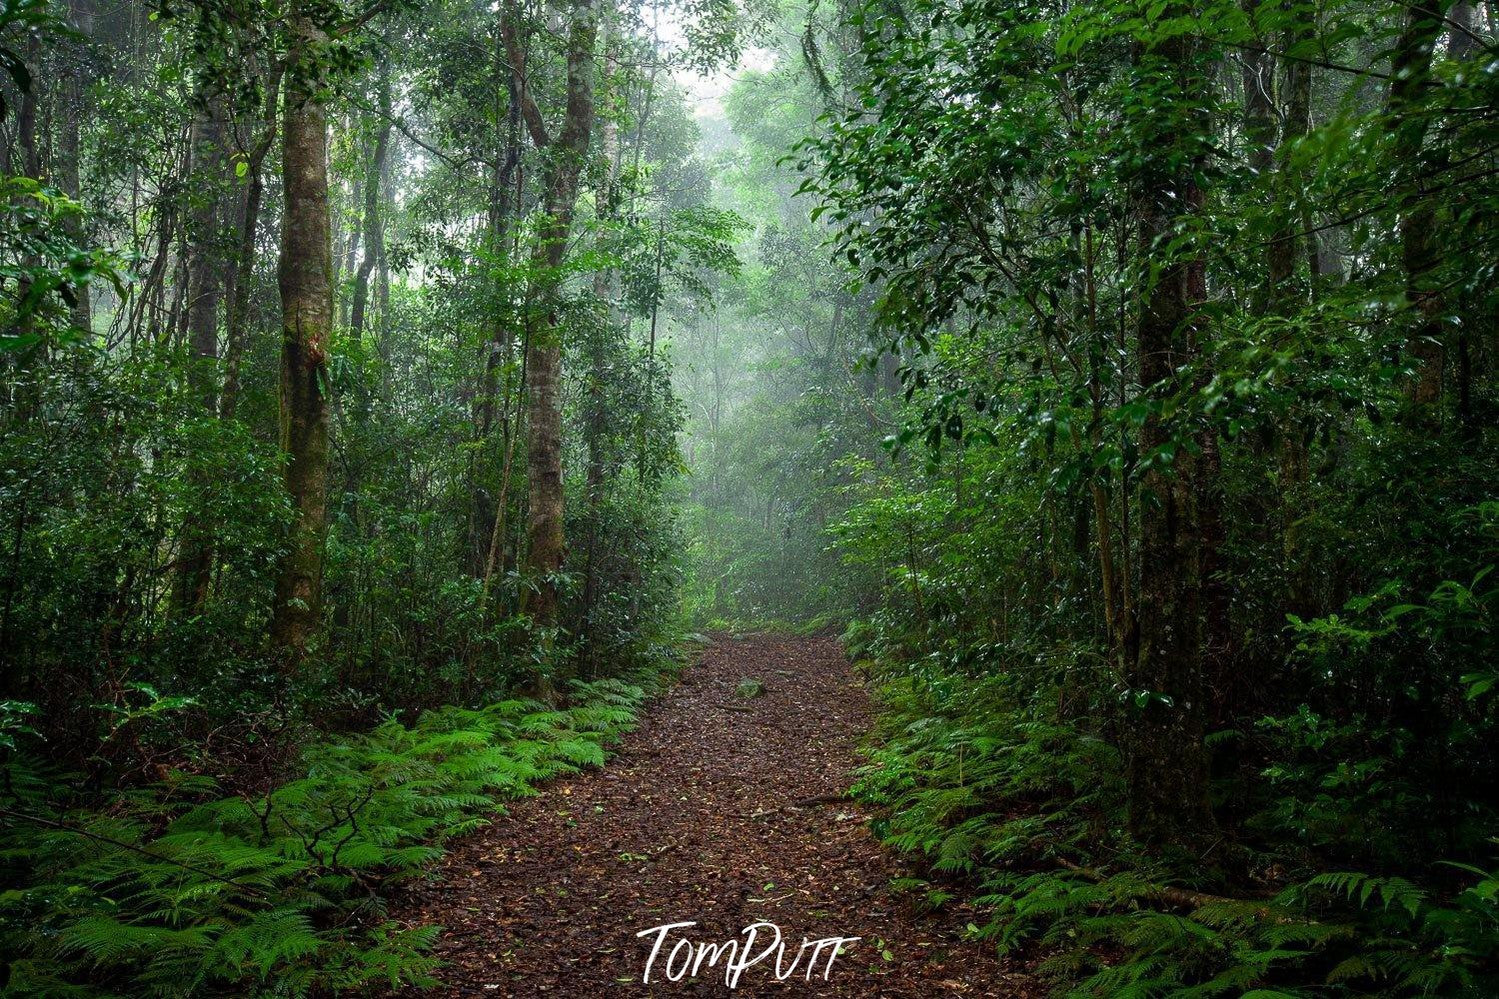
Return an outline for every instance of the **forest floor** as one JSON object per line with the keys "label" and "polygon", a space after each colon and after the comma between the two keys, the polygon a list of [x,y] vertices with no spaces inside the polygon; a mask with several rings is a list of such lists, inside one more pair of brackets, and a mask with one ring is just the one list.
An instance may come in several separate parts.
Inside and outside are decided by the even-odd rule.
{"label": "forest floor", "polygon": [[[728,995],[723,961],[672,983],[666,976],[668,954],[679,939],[714,944],[743,939],[743,929],[761,920],[776,924],[787,941],[783,968],[788,968],[805,938],[858,937],[828,968],[825,952],[809,982],[810,946],[795,973],[778,983],[774,955],[744,971],[735,994],[887,997],[909,999],[939,995],[1024,997],[1041,994],[1032,979],[995,958],[991,947],[961,938],[974,914],[959,907],[924,915],[888,892],[891,879],[910,873],[872,838],[860,807],[842,797],[874,714],[868,694],[834,640],[754,636],[716,639],[651,708],[605,769],[554,782],[448,852],[437,881],[412,889],[395,914],[406,925],[440,923],[441,995],[527,997]],[[669,931],[645,985],[642,978],[659,932],[637,938],[639,931],[691,920],[698,925]],[[735,687],[746,676],[765,683],[763,697],[736,698]],[[769,929],[759,932],[755,954],[774,938]]]}

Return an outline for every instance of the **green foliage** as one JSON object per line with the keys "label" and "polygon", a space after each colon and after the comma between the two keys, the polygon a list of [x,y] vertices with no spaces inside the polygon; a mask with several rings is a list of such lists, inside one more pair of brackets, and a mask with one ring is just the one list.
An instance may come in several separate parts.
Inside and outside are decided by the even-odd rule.
{"label": "green foliage", "polygon": [[[1030,465],[997,434],[995,443],[968,444],[952,479],[867,475],[846,517],[831,529],[842,557],[882,588],[882,604],[845,632],[845,647],[865,660],[881,694],[881,726],[854,791],[878,810],[874,830],[890,847],[920,858],[927,878],[900,886],[904,892],[967,893],[988,913],[971,930],[1004,950],[1043,958],[1041,969],[1062,993],[1081,995],[1485,995],[1496,985],[1493,802],[1481,789],[1493,765],[1493,700],[1479,682],[1493,638],[1492,536],[1487,504],[1450,506],[1441,519],[1463,556],[1442,562],[1459,579],[1376,584],[1337,613],[1288,621],[1280,695],[1287,707],[1210,736],[1220,808],[1236,817],[1236,834],[1210,846],[1217,862],[1175,861],[1125,835],[1125,780],[1120,733],[1130,724],[1133,701],[1103,650],[1079,640],[1077,581],[1054,572],[1076,539],[1052,535],[1054,547],[1028,548],[1023,540],[1044,537],[1052,498],[1024,481]],[[1377,559],[1367,571],[1376,577],[1396,565],[1430,580],[1431,566]]]}
{"label": "green foliage", "polygon": [[83,212],[82,205],[33,178],[0,174],[0,273],[0,280],[15,289],[0,298],[0,356],[15,355],[11,362],[30,366],[42,344],[76,342],[85,332],[69,324],[69,310],[92,283],[104,284],[123,295],[122,264],[114,254],[81,245],[77,231]]}
{"label": "green foliage", "polygon": [[[855,583],[847,646],[868,659],[887,699],[880,738],[858,787],[882,812],[875,829],[893,846],[923,859],[931,881],[977,893],[993,917],[974,932],[1042,959],[1059,990],[1084,995],[1485,995],[1496,991],[1491,902],[1498,718],[1494,715],[1494,365],[1473,351],[1494,318],[1494,185],[1456,165],[1489,161],[1495,129],[1492,29],[1461,4],[1432,12],[1381,4],[921,1],[810,14],[799,46],[825,111],[793,154],[813,220],[826,228],[899,390],[894,405],[872,406],[862,435],[884,434],[888,461],[848,450],[841,508],[830,520],[834,551]],[[1190,699],[1139,681],[1185,636],[1163,668],[1189,674]],[[1212,778],[1153,829],[1154,791]],[[760,114],[788,98],[745,91],[740,100]]]}
{"label": "green foliage", "polygon": [[504,801],[532,794],[540,781],[604,763],[606,747],[631,727],[647,688],[616,679],[576,685],[573,707],[556,711],[526,700],[507,700],[479,710],[447,708],[425,712],[410,726],[389,719],[366,735],[319,743],[303,754],[302,776],[261,795],[216,796],[213,781],[180,773],[122,797],[106,810],[70,807],[64,778],[13,756],[6,765],[4,860],[9,888],[0,898],[0,941],[11,966],[10,989],[18,995],[116,995],[192,996],[225,989],[292,995],[429,982],[435,962],[427,952],[438,927],[402,928],[386,918],[380,890],[395,882],[420,875],[441,853],[441,843],[487,822]]}
{"label": "green foliage", "polygon": [[874,831],[895,848],[927,856],[935,870],[948,874],[965,874],[1033,859],[1043,842],[1067,842],[1119,805],[1118,754],[1098,737],[1047,721],[1034,708],[1018,701],[1014,681],[993,675],[956,682],[934,670],[892,676],[878,689],[884,711],[883,736],[853,790],[883,810]]}
{"label": "green foliage", "polygon": [[[440,0],[434,4],[127,3],[116,7],[7,0],[0,9],[0,429],[0,557],[4,846],[0,931],[11,992],[30,994],[323,994],[424,982],[432,930],[394,927],[384,913],[385,886],[425,870],[447,839],[477,828],[502,803],[551,776],[604,763],[608,743],[632,721],[643,693],[675,653],[682,539],[671,497],[682,467],[669,324],[709,312],[722,280],[737,273],[738,215],[708,204],[694,121],[681,89],[657,69],[666,52],[636,11],[613,10],[596,93],[616,147],[588,154],[562,267],[537,267],[549,152],[521,122],[521,91],[550,119],[566,105],[566,53],[545,19],[522,24],[529,63],[520,88],[496,36],[498,11]],[[328,413],[328,467],[312,475],[328,513],[316,638],[293,669],[266,642],[273,583],[296,518],[286,479],[278,238],[288,230],[279,154],[304,90],[327,115],[332,288],[325,377],[316,386]],[[538,620],[527,570],[527,330],[538,329],[540,303],[566,346],[561,402],[569,551],[557,620]],[[709,63],[738,46],[739,12],[706,5],[717,25],[696,25]],[[518,686],[548,679],[561,705],[515,700]]]}
{"label": "green foliage", "polygon": [[[1046,953],[1039,970],[1067,994],[1083,996],[1355,995],[1482,995],[1496,987],[1499,893],[1495,872],[1471,865],[1454,865],[1463,875],[1424,886],[1403,877],[1350,872],[1317,874],[1264,899],[1238,899],[1164,889],[1172,873],[1116,831],[1123,794],[1120,759],[1110,745],[1076,725],[1041,721],[1012,676],[998,675],[964,683],[945,681],[942,671],[876,666],[883,711],[879,738],[853,791],[880,811],[873,829],[889,847],[923,858],[938,885],[958,879],[975,885],[975,900],[990,916],[970,931],[1006,950]],[[920,879],[906,879],[896,890],[925,892],[929,904],[942,904],[952,892]],[[1104,859],[1116,873],[1104,873],[1068,858]],[[1346,822],[1364,806],[1354,799],[1336,813]]]}
{"label": "green foliage", "polygon": [[[22,94],[32,93],[33,75],[17,45],[15,36],[28,32],[55,32],[60,25],[43,0],[4,0],[0,5],[0,39],[6,43],[0,45],[0,70],[4,71],[17,91]],[[0,96],[0,121],[4,120],[9,110],[4,96]]]}

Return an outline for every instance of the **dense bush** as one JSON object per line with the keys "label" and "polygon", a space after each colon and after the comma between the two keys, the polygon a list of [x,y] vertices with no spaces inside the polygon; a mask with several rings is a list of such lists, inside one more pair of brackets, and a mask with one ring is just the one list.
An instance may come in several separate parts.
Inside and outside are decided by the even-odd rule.
{"label": "dense bush", "polygon": [[[883,608],[849,628],[844,641],[868,666],[883,704],[882,723],[855,792],[879,810],[874,830],[890,847],[923,858],[930,874],[900,885],[921,904],[942,905],[959,893],[975,896],[990,915],[972,932],[1037,961],[1067,991],[1082,995],[1486,994],[1499,986],[1499,874],[1494,869],[1499,802],[1489,790],[1497,727],[1490,656],[1498,591],[1490,576],[1498,538],[1492,503],[1464,506],[1469,480],[1442,512],[1442,555],[1426,563],[1393,541],[1340,552],[1343,592],[1360,587],[1335,613],[1288,620],[1282,635],[1258,639],[1285,658],[1272,683],[1245,677],[1237,689],[1254,707],[1225,712],[1207,738],[1214,759],[1214,799],[1224,822],[1199,857],[1157,853],[1126,833],[1125,732],[1138,708],[1072,579],[1053,570],[1071,551],[1026,548],[1048,517],[1044,492],[1030,506],[1017,482],[1028,473],[1004,449],[970,448],[960,508],[953,481],[869,479],[867,496],[834,529],[845,559],[883,572]],[[1373,514],[1370,496],[1330,478],[1309,489],[1307,500],[1347,526]],[[1229,535],[1246,558],[1275,557],[1247,520]],[[1366,471],[1353,462],[1341,472],[1357,482]]]}

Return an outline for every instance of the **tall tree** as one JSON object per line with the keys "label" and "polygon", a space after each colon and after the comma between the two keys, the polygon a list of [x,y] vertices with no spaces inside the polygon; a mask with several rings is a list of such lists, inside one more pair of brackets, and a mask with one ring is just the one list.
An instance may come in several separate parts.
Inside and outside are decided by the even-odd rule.
{"label": "tall tree", "polygon": [[525,55],[518,32],[514,3],[510,3],[502,29],[513,73],[517,78],[523,118],[535,146],[546,153],[542,184],[542,215],[531,260],[536,282],[526,320],[528,509],[526,566],[536,589],[528,609],[541,626],[555,625],[558,608],[557,576],[564,560],[564,503],[561,424],[562,412],[562,336],[558,295],[582,168],[589,148],[594,111],[594,51],[598,20],[597,0],[573,0],[566,52],[566,111],[560,128],[554,138],[528,89]]}
{"label": "tall tree", "polygon": [[[187,317],[188,344],[192,362],[188,384],[209,415],[218,414],[218,329],[224,263],[219,244],[220,211],[226,164],[223,153],[225,104],[220,94],[201,100],[192,128],[189,152],[192,208],[186,233]],[[207,598],[214,561],[213,532],[200,513],[190,513],[183,531],[176,586],[177,610],[190,614],[200,610]],[[208,485],[199,478],[200,488]]]}
{"label": "tall tree", "polygon": [[235,130],[244,169],[245,191],[237,206],[237,240],[227,279],[225,330],[225,366],[223,386],[220,396],[220,417],[226,421],[235,418],[240,392],[240,368],[250,325],[251,295],[254,284],[257,242],[264,191],[264,162],[278,134],[277,114],[283,71],[279,65],[262,80],[264,114],[259,128],[248,128],[248,138],[242,138],[240,128]]}
{"label": "tall tree", "polygon": [[[1139,446],[1148,463],[1140,481],[1140,573],[1135,656],[1127,663],[1126,678],[1140,712],[1130,737],[1129,797],[1131,829],[1142,838],[1167,842],[1200,839],[1212,826],[1207,793],[1207,758],[1203,743],[1203,526],[1199,504],[1203,494],[1202,463],[1178,424],[1163,417],[1160,406],[1153,406],[1140,431]],[[1196,250],[1171,248],[1191,215],[1202,208],[1204,194],[1197,180],[1207,139],[1199,105],[1206,90],[1192,38],[1176,35],[1140,44],[1134,66],[1142,92],[1151,96],[1136,124],[1143,168],[1134,193],[1134,213],[1138,231],[1141,296],[1136,332],[1136,354],[1142,388],[1161,402],[1185,392],[1192,365],[1198,358],[1195,327],[1206,296],[1204,261]]]}
{"label": "tall tree", "polygon": [[[484,580],[486,610],[498,544],[503,543],[503,526],[514,446],[510,415],[512,382],[507,369],[512,358],[516,339],[511,311],[496,303],[481,346],[479,388],[474,401],[474,424],[477,455],[470,469],[471,497],[467,545],[471,574]],[[518,79],[504,69],[509,65],[502,32],[495,45],[496,68],[507,80],[505,113],[497,128],[489,178],[485,253],[491,267],[511,262],[511,228],[518,205],[522,142]],[[501,400],[500,374],[505,369],[505,383],[499,421],[500,483],[492,491],[482,473],[495,464],[487,457],[496,426],[496,406]]]}
{"label": "tall tree", "polygon": [[[82,165],[81,132],[87,113],[83,93],[88,83],[90,51],[89,42],[94,30],[94,15],[93,0],[69,0],[70,27],[78,34],[80,43],[72,47],[63,90],[64,105],[59,116],[59,180],[65,193],[75,199],[82,199],[81,175]],[[74,289],[75,300],[72,307],[72,320],[79,329],[90,329],[92,322],[91,296],[87,284],[81,284]],[[76,219],[71,226],[71,235],[82,246],[81,226]]]}
{"label": "tall tree", "polygon": [[[591,331],[588,348],[587,402],[584,433],[588,456],[585,476],[586,534],[582,587],[582,606],[578,621],[583,643],[580,669],[586,679],[595,675],[599,655],[596,615],[599,592],[599,516],[605,475],[607,410],[604,387],[608,375],[609,341],[615,334],[613,309],[608,307],[603,324]],[[601,220],[615,217],[616,183],[620,157],[617,122],[611,117],[604,120],[600,129],[600,143],[603,165],[595,195],[596,211]],[[609,270],[601,269],[594,274],[593,293],[599,303],[609,303],[614,274]],[[606,34],[604,42],[604,80],[612,81],[617,67],[613,34]],[[607,32],[610,26],[605,21],[602,31]],[[607,106],[608,96],[601,99]]]}
{"label": "tall tree", "polygon": [[1437,272],[1440,262],[1436,244],[1437,200],[1424,190],[1425,175],[1439,175],[1446,169],[1445,144],[1441,145],[1431,160],[1423,155],[1431,116],[1423,107],[1427,94],[1434,50],[1447,24],[1442,5],[1434,0],[1415,0],[1405,11],[1405,19],[1392,56],[1391,81],[1387,105],[1394,133],[1397,165],[1409,203],[1403,205],[1399,220],[1402,259],[1405,271],[1407,299],[1417,314],[1409,345],[1414,370],[1407,392],[1418,413],[1429,413],[1441,394],[1444,358],[1442,319],[1447,305]]}
{"label": "tall tree", "polygon": [[350,326],[353,336],[360,337],[364,331],[370,280],[376,264],[384,255],[383,200],[385,196],[385,179],[392,124],[392,98],[389,60],[381,60],[377,78],[377,111],[379,119],[375,124],[376,134],[368,165],[364,189],[364,252],[355,274],[353,297],[350,315]]}
{"label": "tall tree", "polygon": [[271,627],[272,644],[292,663],[300,659],[317,629],[321,614],[329,450],[329,401],[327,395],[333,304],[326,114],[319,92],[318,51],[326,38],[305,7],[298,6],[293,12],[286,99],[282,119],[282,176],[284,196],[279,281],[283,312],[280,405],[281,446],[285,454],[285,485],[294,506],[294,518],[277,576]]}

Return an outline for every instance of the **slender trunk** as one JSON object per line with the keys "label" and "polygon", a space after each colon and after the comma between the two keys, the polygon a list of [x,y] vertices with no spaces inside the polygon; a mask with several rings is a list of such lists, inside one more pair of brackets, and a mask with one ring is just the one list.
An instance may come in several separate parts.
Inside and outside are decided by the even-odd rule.
{"label": "slender trunk", "polygon": [[643,488],[648,479],[647,443],[654,395],[655,377],[655,360],[658,329],[658,317],[662,293],[661,289],[664,249],[664,220],[658,221],[651,310],[648,337],[648,346],[645,371],[644,404],[639,418],[640,422],[637,459],[639,481]]}
{"label": "slender trunk", "polygon": [[[82,43],[74,57],[75,61],[67,74],[63,94],[65,105],[62,115],[59,148],[59,182],[64,192],[77,202],[82,197],[80,132],[88,110],[84,100],[84,90],[87,84],[87,44],[93,33],[94,15],[91,0],[69,0],[71,26],[81,37]],[[92,327],[91,291],[86,284],[74,287],[75,301],[71,309],[72,323],[80,330],[89,331]],[[69,236],[80,246],[84,237],[81,221],[75,218],[69,222]]]}
{"label": "slender trunk", "polygon": [[[1281,544],[1286,576],[1286,612],[1304,616],[1311,615],[1313,566],[1301,553],[1300,525],[1304,517],[1302,506],[1307,470],[1307,447],[1298,413],[1293,410],[1289,424],[1281,435],[1279,461],[1282,538]],[[1318,271],[1317,248],[1306,210],[1294,211],[1286,204],[1280,226],[1268,248],[1270,304],[1282,315],[1292,314],[1298,286],[1291,280],[1295,272],[1298,245],[1306,255],[1309,275],[1314,278]],[[1310,129],[1311,97],[1310,64],[1287,59],[1285,69],[1286,104],[1279,170],[1291,171],[1289,144],[1306,136]],[[1300,20],[1287,33],[1286,48],[1295,48],[1312,35],[1313,24]],[[1299,176],[1288,176],[1281,189],[1298,192],[1301,187]],[[1310,234],[1305,242],[1296,239],[1298,224]]]}
{"label": "slender trunk", "polygon": [[[189,384],[209,415],[216,415],[218,405],[217,378],[219,304],[223,269],[217,244],[223,166],[223,101],[215,99],[205,103],[193,125],[190,155],[193,204],[186,251],[188,279],[187,322],[191,360]],[[181,552],[175,582],[175,607],[181,615],[197,614],[206,603],[211,581],[215,548],[213,531],[200,510],[190,511],[182,530]],[[200,469],[191,476],[202,491],[209,487]]]}
{"label": "slender trunk", "polygon": [[[513,315],[500,293],[493,296],[493,314],[482,355],[480,385],[474,413],[476,456],[471,470],[468,554],[474,576],[486,579],[485,596],[496,556],[494,531],[489,528],[504,520],[503,498],[495,499],[486,487],[492,460],[488,456],[488,444],[494,428],[496,402],[500,389],[500,372],[507,369],[513,355]],[[507,75],[507,99],[505,129],[492,175],[488,226],[490,267],[510,260],[508,249],[511,219],[518,205],[514,184],[521,153],[519,89],[514,75]],[[507,374],[505,383],[504,438],[500,448],[505,453],[501,493],[508,487],[509,463],[513,440],[508,423],[510,384]],[[496,55],[504,67],[503,43]]]}
{"label": "slender trunk", "polygon": [[[588,457],[586,477],[587,531],[580,627],[583,635],[582,672],[585,679],[591,679],[597,671],[600,650],[595,619],[600,588],[599,527],[605,474],[607,439],[607,416],[604,386],[608,377],[609,342],[617,326],[609,303],[613,273],[602,269],[594,275],[593,294],[607,317],[603,328],[593,331],[590,341],[590,370],[588,380],[588,413],[585,428]],[[617,125],[612,118],[602,122],[600,138],[604,175],[595,196],[600,218],[613,218],[616,200],[614,187],[620,152]],[[605,55],[604,79],[613,79],[614,58],[608,39],[603,44]]]}
{"label": "slender trunk", "polygon": [[[21,97],[17,118],[17,139],[23,154],[23,168],[25,175],[34,179],[43,179],[43,169],[41,153],[37,140],[37,117],[41,91],[41,81],[33,75],[31,85]],[[34,67],[38,65],[41,57],[40,34],[32,33],[29,38],[26,53],[26,64]]]}
{"label": "slender trunk", "polygon": [[509,413],[503,415],[507,423],[504,452],[494,522],[490,538],[483,579],[481,610],[487,615],[494,580],[500,561],[500,554],[503,544],[506,522],[506,514],[515,440],[518,434],[508,429]]}
{"label": "slender trunk", "polygon": [[271,641],[293,667],[300,662],[320,624],[329,450],[328,349],[332,322],[333,296],[327,162],[327,130],[325,110],[314,95],[314,85],[294,70],[316,32],[304,14],[294,19],[295,44],[282,129],[284,208],[279,277],[283,314],[280,416],[282,448],[286,455],[285,484],[294,506],[294,519],[278,572],[271,628]]}
{"label": "slender trunk", "polygon": [[256,160],[251,163],[247,188],[242,209],[241,226],[235,277],[225,325],[226,353],[224,384],[220,402],[220,418],[227,421],[235,418],[240,387],[240,371],[249,325],[250,300],[254,283],[255,251],[264,186],[261,161]]}
{"label": "slender trunk", "polygon": [[363,255],[355,275],[350,321],[352,335],[357,339],[363,335],[371,274],[378,260],[383,256],[382,181],[384,175],[391,131],[391,87],[389,61],[382,61],[378,81],[378,106],[380,117],[379,128],[365,181]]}
{"label": "slender trunk", "polygon": [[[1473,362],[1472,323],[1464,322],[1458,328],[1455,346],[1456,358],[1455,382],[1457,414],[1461,428],[1465,434],[1471,435],[1477,429],[1473,403]],[[1467,60],[1479,51],[1480,43],[1476,30],[1476,12],[1470,0],[1457,0],[1450,9],[1449,18],[1453,25],[1448,44],[1448,52],[1453,59]],[[1488,8],[1492,17],[1495,4],[1490,1]]]}
{"label": "slender trunk", "polygon": [[[33,77],[30,87],[21,97],[17,120],[17,142],[23,154],[23,169],[26,176],[41,180],[42,167],[36,132],[40,81]],[[18,387],[13,387],[11,401],[14,416],[21,421],[28,420],[40,402],[38,381],[26,377]],[[14,352],[9,360],[17,369],[30,369],[46,360],[46,343],[36,343]],[[40,267],[41,261],[35,254],[28,253],[23,258],[22,275],[17,283],[16,301],[24,301],[29,294],[31,283],[25,272]],[[26,54],[26,65],[36,67],[40,58],[39,34],[33,33],[28,43]],[[25,340],[33,330],[33,318],[28,315],[18,319],[11,331]]]}
{"label": "slender trunk", "polygon": [[223,179],[223,102],[216,99],[206,102],[192,128],[190,190],[194,200],[186,235],[187,296],[186,319],[189,345],[192,361],[190,380],[195,393],[210,413],[217,409],[216,364],[218,356],[218,324],[223,270],[217,246],[220,198],[219,189]]}
{"label": "slender trunk", "polygon": [[[1084,308],[1087,316],[1089,371],[1088,389],[1091,402],[1088,446],[1095,455],[1101,447],[1104,422],[1105,385],[1102,378],[1101,365],[1108,346],[1102,337],[1098,322],[1095,237],[1092,225],[1085,226],[1082,247]],[[1108,490],[1095,474],[1089,484],[1097,539],[1105,634],[1111,660],[1121,654],[1123,647],[1123,633]]]}
{"label": "slender trunk", "polygon": [[[389,60],[381,60],[377,78],[377,129],[362,185],[362,237],[357,225],[353,225],[347,255],[347,269],[354,273],[352,298],[348,314],[350,333],[356,341],[362,340],[366,325],[371,275],[384,258],[384,204],[392,122],[392,98]],[[344,498],[338,515],[341,521],[352,524],[355,537],[364,537],[361,502],[365,477],[364,452],[356,448],[344,448],[342,462],[343,480],[338,492]],[[335,415],[338,423],[347,426],[349,421],[367,425],[371,412],[372,400],[369,392],[361,387],[353,392],[352,415],[340,407]],[[336,634],[345,635],[353,618],[357,593],[348,593],[336,602],[332,624]],[[377,353],[384,358],[383,337],[377,336]],[[356,269],[354,262],[362,246],[362,253]],[[356,186],[354,198],[359,199],[360,188]],[[357,642],[350,641],[350,648],[357,647]]]}
{"label": "slender trunk", "polygon": [[276,114],[281,78],[279,70],[270,77],[266,93],[264,130],[246,157],[246,189],[239,218],[238,244],[233,264],[225,326],[226,353],[224,383],[220,401],[220,419],[227,421],[235,418],[240,386],[240,368],[248,332],[251,294],[253,289],[260,215],[264,189],[263,168],[265,158],[276,137]]}
{"label": "slender trunk", "polygon": [[[1276,206],[1279,211],[1276,229],[1270,239],[1267,251],[1268,280],[1267,285],[1267,300],[1272,307],[1287,308],[1294,297],[1296,288],[1290,284],[1294,278],[1299,245],[1304,248],[1297,229],[1305,227],[1303,214],[1291,203]],[[1299,193],[1290,196],[1292,200],[1299,196],[1300,185],[1296,176],[1287,176],[1292,169],[1290,145],[1306,135],[1310,126],[1310,64],[1299,60],[1285,60],[1284,85],[1286,100],[1282,140],[1278,148],[1278,171],[1284,176],[1281,191]],[[1311,36],[1312,24],[1298,22],[1286,35],[1284,45],[1288,50],[1297,49]],[[1309,259],[1309,268],[1315,266],[1315,259]]]}
{"label": "slender trunk", "polygon": [[[1250,50],[1240,54],[1245,107],[1244,130],[1248,162],[1257,175],[1263,178],[1272,164],[1275,130],[1273,85],[1274,75],[1274,56],[1267,51]],[[1243,7],[1251,14],[1258,4],[1255,0],[1244,0]]]}

